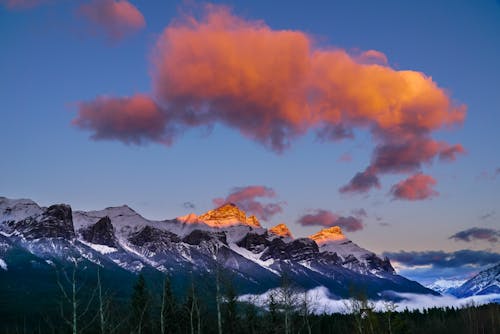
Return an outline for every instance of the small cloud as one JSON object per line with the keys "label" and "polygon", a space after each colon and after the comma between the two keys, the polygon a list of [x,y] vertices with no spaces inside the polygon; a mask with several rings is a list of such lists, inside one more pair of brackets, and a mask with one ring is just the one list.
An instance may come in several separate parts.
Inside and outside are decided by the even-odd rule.
{"label": "small cloud", "polygon": [[459,241],[470,242],[474,240],[488,241],[489,242],[494,243],[498,242],[498,238],[500,237],[500,230],[488,228],[472,227],[472,228],[457,232],[457,233],[449,237],[449,239],[455,239],[455,241]]}
{"label": "small cloud", "polygon": [[339,191],[342,193],[364,193],[368,191],[372,188],[380,188],[380,183],[378,178],[376,174],[372,173],[369,169],[365,170],[366,171],[356,173],[356,175],[352,178],[348,184],[340,188]]}
{"label": "small cloud", "polygon": [[252,214],[265,221],[270,220],[275,215],[283,211],[283,207],[286,203],[282,202],[264,203],[256,198],[276,198],[276,193],[272,188],[259,185],[252,185],[254,186],[239,187],[235,187],[227,197],[223,198],[216,198],[212,200],[215,206],[220,206],[226,203],[233,203],[245,211]]}
{"label": "small cloud", "polygon": [[500,167],[498,167],[492,171],[482,170],[476,177],[477,180],[495,180],[500,174]]}
{"label": "small cloud", "polygon": [[144,17],[138,9],[127,0],[93,0],[88,3],[83,4],[78,8],[78,13],[104,32],[111,41],[118,41],[131,34],[141,29],[146,25]]}
{"label": "small cloud", "polygon": [[7,8],[13,10],[19,10],[30,9],[40,5],[49,1],[47,0],[0,0],[0,4],[2,4]]}
{"label": "small cloud", "polygon": [[322,226],[326,227],[337,226],[341,227],[344,231],[353,232],[358,231],[363,229],[364,227],[362,220],[358,218],[351,216],[344,217],[327,210],[320,209],[312,210],[312,213],[301,216],[297,221],[297,222],[303,226]]}
{"label": "small cloud", "polygon": [[351,154],[347,153],[345,153],[341,155],[338,159],[339,162],[350,162],[352,161],[352,157]]}
{"label": "small cloud", "polygon": [[186,209],[191,209],[189,210],[195,209],[196,205],[195,207],[195,204],[189,201],[185,202],[181,205]]}
{"label": "small cloud", "polygon": [[354,209],[351,211],[354,216],[357,217],[367,217],[367,213],[365,209],[361,208],[357,209]]}
{"label": "small cloud", "polygon": [[495,217],[495,213],[496,212],[493,211],[489,212],[485,214],[480,216],[479,218],[482,220],[486,220],[493,217],[494,215]]}
{"label": "small cloud", "polygon": [[437,183],[435,179],[428,175],[418,173],[395,185],[391,189],[391,193],[394,199],[400,199],[412,201],[428,199],[439,194],[431,188]]}

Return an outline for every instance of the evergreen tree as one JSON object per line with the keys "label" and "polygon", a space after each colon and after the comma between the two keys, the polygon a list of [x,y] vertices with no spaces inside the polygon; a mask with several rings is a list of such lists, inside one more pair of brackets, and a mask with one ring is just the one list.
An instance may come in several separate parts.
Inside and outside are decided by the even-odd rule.
{"label": "evergreen tree", "polygon": [[132,333],[143,334],[147,334],[151,332],[151,325],[149,312],[150,304],[150,298],[149,294],[147,290],[146,283],[143,275],[139,274],[137,281],[133,288],[133,291],[131,303],[132,308],[131,317],[131,327]]}
{"label": "evergreen tree", "polygon": [[225,300],[225,304],[223,316],[223,321],[225,333],[236,333],[238,325],[237,295],[233,284],[231,280],[229,280],[226,287]]}
{"label": "evergreen tree", "polygon": [[163,289],[161,308],[161,316],[160,320],[161,332],[163,334],[171,334],[177,332],[177,326],[175,317],[177,312],[177,306],[175,298],[172,291],[171,283],[170,279],[167,275],[164,280]]}

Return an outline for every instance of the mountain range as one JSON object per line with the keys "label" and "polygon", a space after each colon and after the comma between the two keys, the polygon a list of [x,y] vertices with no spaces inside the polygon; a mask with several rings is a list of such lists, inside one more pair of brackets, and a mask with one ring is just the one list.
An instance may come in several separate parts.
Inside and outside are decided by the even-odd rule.
{"label": "mountain range", "polygon": [[[387,291],[433,294],[437,293],[397,274],[387,258],[382,258],[350,241],[337,226],[326,228],[306,238],[294,238],[284,223],[269,229],[263,228],[256,217],[248,215],[234,204],[228,203],[201,215],[190,214],[172,219],[157,221],[146,219],[127,206],[111,207],[97,211],[73,211],[69,205],[61,204],[43,207],[28,199],[10,199],[0,196],[0,274],[18,268],[45,267],[50,270],[56,263],[68,264],[78,259],[110,271],[119,271],[131,274],[143,272],[168,273],[182,281],[188,281],[189,277],[209,274],[219,265],[234,278],[240,293],[259,293],[278,286],[284,274],[297,285],[306,289],[321,286],[328,288],[332,298],[346,298],[355,290],[375,299],[383,298]],[[30,261],[22,267],[19,262]]]}

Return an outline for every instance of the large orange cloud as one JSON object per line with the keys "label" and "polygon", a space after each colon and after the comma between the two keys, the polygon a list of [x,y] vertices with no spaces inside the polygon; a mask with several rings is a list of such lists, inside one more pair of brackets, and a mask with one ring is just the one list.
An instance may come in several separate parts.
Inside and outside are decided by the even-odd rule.
{"label": "large orange cloud", "polygon": [[[232,14],[226,7],[207,5],[202,16],[186,15],[170,24],[162,33],[155,47],[152,59],[153,92],[151,96],[168,120],[165,129],[169,137],[175,135],[169,130],[221,123],[236,129],[243,135],[254,140],[279,153],[286,149],[295,138],[313,130],[324,140],[335,140],[352,137],[354,127],[370,130],[377,144],[371,164],[366,168],[364,181],[370,181],[368,187],[344,186],[343,191],[364,191],[379,185],[377,175],[386,172],[409,172],[419,169],[422,163],[431,163],[435,157],[450,160],[463,151],[463,147],[435,141],[431,136],[433,131],[462,122],[465,116],[465,106],[454,104],[446,92],[422,72],[396,70],[387,65],[387,57],[382,53],[373,49],[354,56],[341,49],[319,47],[311,36],[299,31],[273,30],[262,22],[245,20]],[[87,126],[89,130],[99,131],[97,122],[94,128]],[[78,119],[85,118],[80,108]],[[109,138],[121,138],[116,133]],[[425,150],[420,152],[423,143]]]}

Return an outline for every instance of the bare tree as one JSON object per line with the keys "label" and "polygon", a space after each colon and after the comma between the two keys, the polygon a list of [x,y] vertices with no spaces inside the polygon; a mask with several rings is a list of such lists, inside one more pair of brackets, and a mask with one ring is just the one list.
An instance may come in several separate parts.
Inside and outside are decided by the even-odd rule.
{"label": "bare tree", "polygon": [[383,306],[384,304],[384,309],[387,315],[388,329],[388,333],[391,334],[392,334],[392,322],[391,324],[392,318],[392,313],[395,312],[398,306],[395,302],[391,301],[384,301]]}
{"label": "bare tree", "polygon": [[[87,321],[85,325],[79,326],[82,319],[87,316],[91,305],[95,295],[95,288],[92,292],[86,304],[83,304],[80,295],[85,284],[78,283],[76,275],[77,275],[78,261],[77,259],[72,259],[73,263],[70,276],[68,276],[67,270],[62,269],[62,275],[66,281],[61,281],[61,275],[60,271],[56,269],[56,276],[57,284],[62,295],[62,300],[60,303],[60,314],[63,320],[71,329],[72,334],[76,334],[80,333],[92,325],[94,319]],[[67,309],[69,309],[69,317],[67,314]],[[69,285],[69,289],[67,286],[64,285]]]}
{"label": "bare tree", "polygon": [[312,297],[308,294],[307,290],[304,290],[302,294],[301,305],[301,313],[303,320],[303,325],[306,329],[308,334],[311,334],[312,332],[310,321],[310,315],[312,311],[312,306],[313,302]]}
{"label": "bare tree", "polygon": [[100,266],[97,269],[97,284],[98,310],[99,328],[101,334],[111,333],[115,333],[118,329],[127,319],[127,317],[122,317],[122,320],[114,323],[112,319],[112,300],[111,296],[107,291],[103,290],[100,271]]}
{"label": "bare tree", "polygon": [[297,293],[297,289],[288,278],[287,274],[283,274],[281,282],[281,286],[276,290],[276,295],[278,302],[279,308],[282,312],[284,316],[284,324],[285,334],[291,333],[291,319],[292,313],[296,311],[298,302]]}

